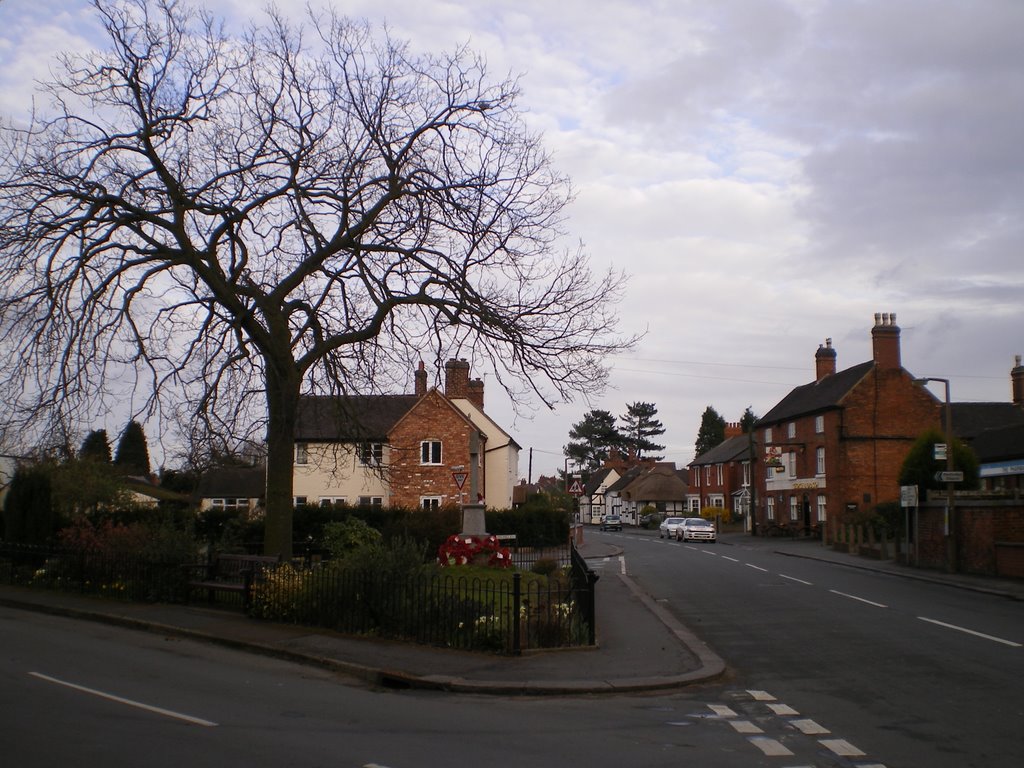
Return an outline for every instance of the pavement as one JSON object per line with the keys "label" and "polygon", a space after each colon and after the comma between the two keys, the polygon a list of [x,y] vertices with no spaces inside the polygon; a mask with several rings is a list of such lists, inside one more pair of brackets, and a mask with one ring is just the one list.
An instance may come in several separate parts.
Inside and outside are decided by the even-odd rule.
{"label": "pavement", "polygon": [[[0,585],[0,605],[203,641],[319,667],[380,687],[510,695],[576,695],[667,690],[717,678],[726,671],[726,664],[665,607],[652,599],[622,570],[622,545],[633,536],[652,535],[644,530],[613,536],[587,529],[580,551],[600,576],[596,586],[597,640],[596,647],[529,652],[517,657],[480,654],[392,641],[352,637],[320,629],[273,623],[249,618],[239,612],[194,605],[128,603],[74,594]],[[836,551],[813,540],[754,537],[744,534],[723,534],[719,545],[770,550],[786,556],[800,557],[1019,600],[1024,600],[1024,581],[925,571],[889,561],[872,560]]]}

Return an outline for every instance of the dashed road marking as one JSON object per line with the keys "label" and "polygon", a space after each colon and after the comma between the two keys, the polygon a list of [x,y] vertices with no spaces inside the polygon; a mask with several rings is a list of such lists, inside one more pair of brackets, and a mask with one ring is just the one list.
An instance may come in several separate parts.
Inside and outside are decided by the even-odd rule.
{"label": "dashed road marking", "polygon": [[759,734],[763,733],[763,730],[753,723],[746,720],[730,720],[729,723],[738,733],[751,734]]}
{"label": "dashed road marking", "polygon": [[748,738],[749,742],[762,751],[765,756],[792,756],[793,752],[776,739],[760,736],[753,736]]}
{"label": "dashed road marking", "polygon": [[740,562],[738,559],[723,555],[722,558],[728,561],[737,563]]}
{"label": "dashed road marking", "polygon": [[767,704],[768,708],[771,709],[774,714],[782,716],[790,716],[797,715],[800,713],[788,705],[779,703]]}
{"label": "dashed road marking", "polygon": [[790,724],[797,728],[802,733],[806,735],[821,735],[828,734],[831,732],[811,719],[799,719],[790,721]]}
{"label": "dashed road marking", "polygon": [[1014,647],[1022,647],[1021,643],[1015,642],[962,627],[937,620],[919,616],[917,619],[933,624],[981,638]]}
{"label": "dashed road marking", "polygon": [[737,713],[729,707],[724,705],[713,705],[707,705],[715,714],[721,717],[728,718],[737,717]]}
{"label": "dashed road marking", "polygon": [[780,574],[781,578],[787,579],[793,581],[800,583],[804,585],[813,586],[813,583],[805,580],[783,574]]}
{"label": "dashed road marking", "polygon": [[749,563],[745,563],[746,566],[759,571],[767,573],[769,569],[763,568]]}
{"label": "dashed road marking", "polygon": [[756,701],[774,701],[775,697],[765,691],[759,690],[748,690],[747,693]]}
{"label": "dashed road marking", "polygon": [[835,739],[831,740],[819,740],[819,743],[837,755],[845,757],[851,757],[864,756],[865,753],[847,741],[842,739]]}
{"label": "dashed road marking", "polygon": [[884,608],[888,608],[887,605],[876,602],[850,594],[830,589],[829,592],[843,597],[871,605],[875,607]]}

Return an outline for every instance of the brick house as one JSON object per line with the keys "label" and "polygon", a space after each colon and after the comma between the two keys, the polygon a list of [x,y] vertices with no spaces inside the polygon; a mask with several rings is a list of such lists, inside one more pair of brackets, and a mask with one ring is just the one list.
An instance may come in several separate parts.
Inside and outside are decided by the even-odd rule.
{"label": "brick house", "polygon": [[698,456],[689,465],[688,511],[696,517],[705,507],[718,507],[729,510],[734,521],[743,522],[745,529],[750,530],[751,464],[753,442],[752,435],[743,433],[739,423],[727,423],[725,430],[726,439],[720,444]]}
{"label": "brick house", "polygon": [[815,355],[816,380],[795,388],[756,423],[756,436],[763,452],[761,470],[755,472],[758,490],[755,514],[762,531],[782,526],[808,531],[820,531],[826,542],[834,541],[841,520],[872,510],[877,504],[899,500],[898,476],[903,462],[914,440],[927,428],[941,428],[941,403],[901,365],[900,331],[894,314],[876,314],[872,334],[873,359],[837,372],[837,354],[828,338]]}
{"label": "brick house", "polygon": [[446,362],[444,391],[427,387],[427,374],[422,361],[415,375],[414,394],[301,398],[295,437],[294,503],[336,503],[388,505],[430,509],[452,503],[481,501],[494,508],[511,508],[513,489],[517,477],[519,445],[484,412],[484,382],[470,379],[470,365],[464,359]]}

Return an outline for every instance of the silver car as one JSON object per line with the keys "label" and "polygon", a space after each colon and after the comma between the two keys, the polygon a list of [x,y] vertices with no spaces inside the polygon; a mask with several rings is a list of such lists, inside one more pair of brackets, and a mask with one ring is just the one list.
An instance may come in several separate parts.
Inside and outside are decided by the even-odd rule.
{"label": "silver car", "polygon": [[676,538],[678,526],[683,522],[684,518],[678,517],[666,517],[661,523],[659,527],[659,538]]}
{"label": "silver car", "polygon": [[700,518],[685,518],[676,530],[676,538],[680,541],[709,541],[714,544],[717,540],[717,534],[714,524],[710,521]]}

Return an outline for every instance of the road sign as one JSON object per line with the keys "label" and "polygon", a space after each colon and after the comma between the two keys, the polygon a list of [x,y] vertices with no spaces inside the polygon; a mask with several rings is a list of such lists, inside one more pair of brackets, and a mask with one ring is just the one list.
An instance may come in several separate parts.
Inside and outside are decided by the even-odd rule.
{"label": "road sign", "polygon": [[962,482],[964,478],[964,475],[962,471],[943,471],[935,473],[935,479],[940,482],[953,483],[958,482]]}
{"label": "road sign", "polygon": [[933,446],[933,458],[936,460],[946,460],[947,456],[947,445],[944,443],[935,443]]}
{"label": "road sign", "polygon": [[452,475],[455,482],[457,486],[460,490],[462,489],[468,476],[468,472],[453,472]]}
{"label": "road sign", "polygon": [[917,507],[919,502],[917,485],[908,485],[906,486],[901,486],[901,507]]}
{"label": "road sign", "polygon": [[582,484],[578,480],[573,482],[569,489],[569,493],[577,496],[582,495],[583,491]]}

